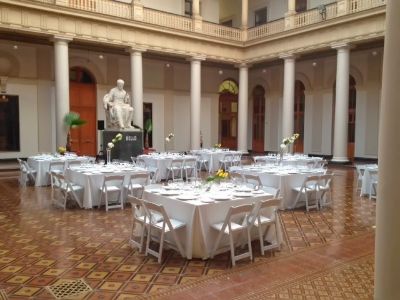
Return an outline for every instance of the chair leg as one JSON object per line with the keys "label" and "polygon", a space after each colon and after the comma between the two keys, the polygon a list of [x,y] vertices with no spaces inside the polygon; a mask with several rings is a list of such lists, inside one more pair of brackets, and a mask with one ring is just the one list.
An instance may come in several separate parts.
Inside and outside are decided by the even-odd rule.
{"label": "chair leg", "polygon": [[163,247],[164,241],[164,237],[165,233],[163,229],[162,231],[160,241],[160,243],[158,255],[158,263],[161,263],[162,259]]}
{"label": "chair leg", "polygon": [[262,230],[261,225],[260,223],[257,227],[258,227],[259,238],[260,244],[261,255],[264,255],[264,243]]}
{"label": "chair leg", "polygon": [[148,232],[147,236],[146,247],[145,251],[145,255],[148,256],[148,252],[151,238],[151,227],[152,226],[148,225],[147,234]]}
{"label": "chair leg", "polygon": [[231,232],[229,232],[230,247],[231,251],[231,256],[232,266],[235,266],[235,251],[233,237],[233,233]]}
{"label": "chair leg", "polygon": [[251,243],[251,240],[250,227],[247,227],[247,231],[248,245],[250,255],[250,259],[252,262],[253,258],[252,249]]}

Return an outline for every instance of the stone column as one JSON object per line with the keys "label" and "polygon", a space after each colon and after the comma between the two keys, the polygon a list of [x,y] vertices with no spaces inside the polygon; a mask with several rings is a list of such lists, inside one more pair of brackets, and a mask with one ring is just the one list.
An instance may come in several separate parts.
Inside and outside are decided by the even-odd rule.
{"label": "stone column", "polygon": [[191,97],[190,120],[190,145],[192,150],[200,149],[200,142],[201,120],[201,61],[205,59],[204,57],[194,57],[190,59],[191,69]]}
{"label": "stone column", "polygon": [[241,29],[243,30],[247,30],[248,28],[248,0],[242,0],[242,7],[241,24]]}
{"label": "stone column", "polygon": [[246,64],[240,64],[239,67],[239,88],[238,111],[238,150],[245,152],[249,151],[248,150],[247,138],[248,130],[248,70],[249,66]]}
{"label": "stone column", "polygon": [[284,78],[283,95],[282,118],[282,138],[288,137],[293,134],[294,126],[294,107],[295,85],[295,57],[291,54],[285,54],[280,56],[280,58],[284,59]]}
{"label": "stone column", "polygon": [[398,133],[400,126],[400,107],[399,94],[400,60],[399,50],[400,44],[400,36],[398,32],[400,25],[398,14],[400,10],[400,0],[389,0],[387,4],[384,56],[383,63],[382,92],[382,98],[380,106],[379,147],[379,173],[378,196],[376,214],[375,260],[375,300],[400,299],[400,286],[399,282],[400,274],[400,238],[399,234],[400,222],[399,213],[400,209],[399,192],[399,177],[400,161],[398,156],[400,147],[400,141]]}
{"label": "stone column", "polygon": [[142,52],[147,50],[143,48],[130,48],[128,50],[130,54],[131,66],[131,82],[132,98],[131,102],[134,109],[133,118],[133,124],[137,125],[143,128],[143,75],[142,56]]}
{"label": "stone column", "polygon": [[337,59],[336,82],[336,92],[335,111],[334,128],[333,151],[333,157],[332,161],[336,162],[343,163],[348,161],[347,153],[348,141],[348,116],[349,94],[349,75],[350,48],[348,44],[338,44],[331,47],[337,50]]}
{"label": "stone column", "polygon": [[294,0],[288,0],[288,10],[285,14],[285,30],[288,30],[293,28],[294,26],[294,16],[296,13],[296,9],[295,11],[296,5],[296,1]]}
{"label": "stone column", "polygon": [[66,146],[67,130],[64,124],[64,117],[70,110],[69,87],[69,57],[68,50],[69,52],[68,43],[73,39],[62,37],[55,36],[53,40],[54,44],[54,65],[55,69],[54,71],[55,75],[56,115],[56,147],[62,146]]}
{"label": "stone column", "polygon": [[202,30],[202,18],[200,14],[200,0],[193,0],[192,5],[192,11],[193,27],[194,31],[199,32],[203,31]]}
{"label": "stone column", "polygon": [[296,1],[294,0],[288,0],[288,9],[287,14],[295,14],[296,12]]}

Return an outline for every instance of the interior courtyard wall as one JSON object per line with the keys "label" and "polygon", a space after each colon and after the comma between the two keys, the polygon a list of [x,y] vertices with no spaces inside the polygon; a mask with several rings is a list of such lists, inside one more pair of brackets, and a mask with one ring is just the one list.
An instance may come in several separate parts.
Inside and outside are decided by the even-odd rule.
{"label": "interior courtyard wall", "polygon": [[256,11],[262,8],[267,7],[267,22],[268,22],[283,18],[285,14],[287,11],[287,1],[264,0],[252,0],[254,1],[249,1],[249,20],[248,18],[249,23],[249,27],[254,27],[255,25],[255,11]]}

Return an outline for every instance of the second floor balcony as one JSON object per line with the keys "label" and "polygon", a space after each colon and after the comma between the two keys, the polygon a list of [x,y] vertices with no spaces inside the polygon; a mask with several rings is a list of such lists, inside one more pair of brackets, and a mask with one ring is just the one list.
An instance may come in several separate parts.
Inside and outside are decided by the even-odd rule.
{"label": "second floor balcony", "polygon": [[[354,16],[358,13],[376,9],[384,9],[386,5],[386,0],[340,0],[327,4],[322,4],[311,9],[298,12],[294,9],[293,13],[275,14],[272,21],[260,23],[256,16],[251,20],[256,26],[248,28],[247,24],[238,28],[225,25],[233,25],[234,16],[228,21],[220,20],[223,24],[208,21],[219,17],[201,16],[199,7],[195,8],[195,1],[199,5],[199,0],[189,1],[190,6],[181,8],[181,14],[177,14],[144,6],[147,1],[129,0],[112,1],[108,0],[35,0],[27,1],[23,0],[13,2],[25,3],[32,5],[39,5],[54,9],[62,9],[63,11],[86,12],[100,16],[128,20],[135,24],[148,26],[156,30],[158,29],[194,33],[200,37],[213,38],[241,45],[248,43],[255,43],[271,36],[324,23],[347,16]],[[249,13],[244,18],[242,12],[242,19],[248,19]],[[204,14],[205,8],[205,3],[202,10]],[[251,13],[256,13],[255,7]],[[9,3],[14,1],[5,0]],[[177,11],[171,10],[179,13],[179,7]]]}

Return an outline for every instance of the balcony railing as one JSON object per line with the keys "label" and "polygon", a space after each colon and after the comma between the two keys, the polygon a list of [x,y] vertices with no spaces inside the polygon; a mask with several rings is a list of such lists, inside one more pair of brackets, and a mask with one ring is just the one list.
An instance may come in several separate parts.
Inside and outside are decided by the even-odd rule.
{"label": "balcony railing", "polygon": [[289,30],[315,24],[341,16],[351,14],[381,6],[386,5],[386,0],[342,0],[301,13],[296,14],[263,25],[248,29],[246,32],[242,30],[204,21],[201,22],[201,26],[195,26],[192,18],[159,11],[152,9],[143,7],[140,13],[136,13],[134,4],[129,4],[108,0],[31,0],[33,1],[51,5],[66,7],[73,9],[86,11],[145,23],[187,32],[194,32],[221,39],[233,41],[250,41],[263,38]]}
{"label": "balcony railing", "polygon": [[243,31],[236,28],[233,28],[225,26],[208,22],[203,22],[202,25],[202,32],[203,34],[226,39],[237,41],[242,41],[242,33]]}
{"label": "balcony railing", "polygon": [[143,10],[143,22],[170,28],[186,31],[193,31],[193,23],[191,18],[186,17],[167,13],[161,11],[145,8]]}

